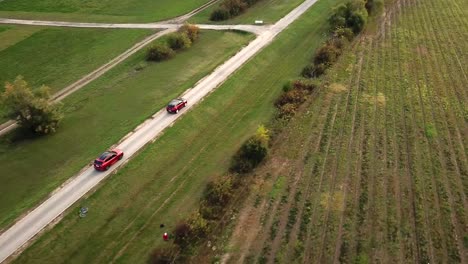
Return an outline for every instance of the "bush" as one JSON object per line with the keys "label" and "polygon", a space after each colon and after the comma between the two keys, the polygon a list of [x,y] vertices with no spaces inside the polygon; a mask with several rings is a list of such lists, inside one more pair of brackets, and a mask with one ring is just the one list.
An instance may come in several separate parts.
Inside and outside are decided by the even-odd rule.
{"label": "bush", "polygon": [[173,232],[174,236],[174,243],[180,247],[182,251],[189,251],[190,247],[195,245],[199,241],[207,236],[209,231],[208,222],[199,214],[195,214],[188,219],[177,224]]}
{"label": "bush", "polygon": [[161,61],[166,60],[172,58],[175,54],[174,50],[173,50],[166,45],[165,44],[157,43],[149,48],[147,54],[146,59],[149,61]]}
{"label": "bush", "polygon": [[152,253],[151,253],[147,262],[149,264],[166,264],[175,263],[177,254],[177,249],[172,247],[170,248],[158,248],[154,249]]}
{"label": "bush", "polygon": [[168,44],[171,49],[176,50],[180,50],[188,48],[191,46],[191,41],[187,34],[183,33],[173,33],[168,36]]}
{"label": "bush", "polygon": [[251,171],[266,157],[267,153],[267,148],[260,140],[253,137],[243,144],[239,150],[234,156],[231,165],[231,171],[239,173],[246,173]]}
{"label": "bush", "polygon": [[187,222],[179,222],[181,223],[177,224],[173,232],[174,234],[174,243],[179,246],[182,250],[186,249],[190,244],[191,240],[190,236],[191,234],[191,227],[189,223]]}
{"label": "bush", "polygon": [[334,47],[335,47],[339,57],[341,55],[343,50],[348,43],[349,41],[346,39],[348,38],[340,37],[336,37],[332,36],[325,44]]}
{"label": "bush", "polygon": [[287,119],[295,115],[298,109],[298,107],[296,104],[288,103],[284,105],[283,104],[280,108],[279,106],[279,112],[278,116],[281,118],[283,118]]}
{"label": "bush", "polygon": [[364,11],[356,12],[353,13],[349,18],[347,22],[348,27],[352,29],[352,30],[356,35],[361,32],[364,28],[364,27],[367,22],[367,12],[365,9]]}
{"label": "bush", "polygon": [[282,92],[287,92],[293,89],[293,82],[291,81],[286,82],[283,86],[282,90],[284,91]]}
{"label": "bush", "polygon": [[348,41],[352,41],[355,36],[353,31],[349,28],[337,28],[333,33],[333,37],[336,38],[344,38],[348,40]]}
{"label": "bush", "polygon": [[199,212],[204,219],[211,220],[219,220],[222,216],[225,210],[225,207],[221,206],[213,205],[209,205],[205,202],[202,202],[200,205]]}
{"label": "bush", "polygon": [[328,68],[330,66],[327,64],[317,64],[319,65],[310,64],[304,68],[302,72],[302,76],[306,78],[317,78],[324,74]]}
{"label": "bush", "polygon": [[368,14],[364,2],[359,0],[351,1],[344,4],[341,4],[334,8],[332,14],[329,19],[329,23],[333,31],[340,28],[349,28],[356,34],[362,31],[367,21],[367,16]]}
{"label": "bush", "polygon": [[0,101],[6,113],[5,116],[14,120],[16,120],[21,127],[37,134],[45,134],[54,133],[58,127],[60,122],[63,117],[62,106],[60,103],[54,103],[49,101],[50,95],[50,88],[45,86],[40,87],[39,89],[33,92],[26,81],[24,81],[22,76],[18,76],[13,83],[6,82],[5,86],[5,90],[0,97]]}
{"label": "bush", "polygon": [[300,104],[304,102],[306,100],[307,92],[303,90],[294,89],[284,93],[276,100],[275,105],[275,106],[279,107],[289,103],[292,104]]}
{"label": "bush", "polygon": [[178,31],[182,34],[186,34],[192,43],[196,41],[198,39],[199,33],[199,27],[195,25],[185,23],[182,27],[180,27]]}
{"label": "bush", "polygon": [[232,197],[233,195],[233,186],[232,181],[230,177],[223,177],[210,182],[209,182],[205,190],[204,195],[204,201],[206,201],[207,205],[214,206],[226,206]]}
{"label": "bush", "polygon": [[319,85],[319,82],[305,79],[294,80],[293,85],[294,89],[304,90],[310,92],[314,91]]}
{"label": "bush", "polygon": [[316,65],[323,64],[328,65],[332,65],[338,58],[341,52],[341,51],[334,46],[332,45],[326,44],[320,48],[319,49],[316,53],[314,59],[314,64]]}
{"label": "bush", "polygon": [[247,3],[246,3],[242,0],[226,0],[220,5],[224,8],[229,11],[229,13],[231,17],[240,15],[240,14],[244,12],[248,7]]}
{"label": "bush", "polygon": [[210,18],[211,21],[221,21],[226,20],[230,18],[230,11],[225,8],[221,7],[221,8],[216,9],[211,13]]}

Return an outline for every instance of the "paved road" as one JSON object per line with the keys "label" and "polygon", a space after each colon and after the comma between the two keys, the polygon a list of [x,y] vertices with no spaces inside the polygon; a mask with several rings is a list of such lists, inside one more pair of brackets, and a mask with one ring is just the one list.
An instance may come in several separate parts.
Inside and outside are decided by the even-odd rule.
{"label": "paved road", "polygon": [[89,167],[78,175],[39,206],[16,223],[0,236],[0,262],[2,262],[19,249],[51,222],[63,213],[67,209],[116,169],[127,161],[140,149],[148,143],[156,138],[163,130],[169,126],[178,118],[189,110],[204,97],[214,90],[230,76],[234,72],[263,48],[269,44],[274,38],[279,33],[306,11],[310,7],[318,0],[307,0],[291,12],[277,23],[260,34],[256,39],[234,56],[227,61],[208,76],[200,81],[196,86],[188,90],[182,96],[188,100],[189,105],[176,115],[167,114],[164,109],[161,110],[155,114],[138,127],[118,143],[116,147],[122,149],[125,153],[124,158],[107,172],[97,172],[91,167]]}

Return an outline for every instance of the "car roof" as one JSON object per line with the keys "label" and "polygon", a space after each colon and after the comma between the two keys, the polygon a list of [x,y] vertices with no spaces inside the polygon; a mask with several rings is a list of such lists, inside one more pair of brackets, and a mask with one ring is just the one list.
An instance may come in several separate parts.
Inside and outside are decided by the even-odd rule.
{"label": "car roof", "polygon": [[179,98],[180,99],[173,99],[169,104],[169,105],[173,105],[178,104],[182,102],[183,102],[183,100]]}
{"label": "car roof", "polygon": [[104,160],[108,157],[114,154],[116,154],[116,152],[112,151],[107,151],[103,153],[102,153],[98,159],[99,160]]}

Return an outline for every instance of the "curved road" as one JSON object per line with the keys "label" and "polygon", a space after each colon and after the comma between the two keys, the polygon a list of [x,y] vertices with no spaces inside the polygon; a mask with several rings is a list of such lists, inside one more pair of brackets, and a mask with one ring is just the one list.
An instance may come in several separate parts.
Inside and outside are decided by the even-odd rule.
{"label": "curved road", "polygon": [[189,104],[184,110],[177,115],[167,114],[164,109],[156,113],[123,139],[116,146],[125,152],[124,158],[106,172],[96,172],[91,166],[77,175],[73,179],[60,189],[54,192],[52,196],[4,232],[0,237],[0,262],[5,260],[14,253],[19,250],[32,238],[84,195],[130,158],[149,142],[155,139],[163,130],[171,125],[178,118],[184,114],[204,97],[215,89],[240,67],[274,39],[276,35],[282,31],[314,4],[318,0],[307,0],[275,24],[263,32],[253,41],[238,53],[216,69],[208,76],[203,79],[192,88],[186,91],[182,96],[188,100]]}

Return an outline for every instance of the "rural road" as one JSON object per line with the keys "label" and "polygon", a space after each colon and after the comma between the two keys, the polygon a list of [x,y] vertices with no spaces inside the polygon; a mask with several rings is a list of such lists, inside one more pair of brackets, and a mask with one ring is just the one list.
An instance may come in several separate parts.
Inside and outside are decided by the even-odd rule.
{"label": "rural road", "polygon": [[187,99],[189,104],[177,115],[167,114],[164,109],[160,110],[149,119],[144,122],[114,147],[122,149],[125,153],[124,158],[106,172],[97,172],[90,166],[77,175],[60,189],[54,192],[53,195],[3,233],[0,237],[0,262],[2,262],[17,251],[21,249],[26,243],[83,196],[120,166],[130,159],[134,154],[148,143],[154,140],[164,129],[168,127],[209,93],[213,91],[233,73],[263,48],[269,44],[276,36],[312,6],[318,0],[306,0],[300,5],[276,23],[259,34],[257,38],[239,52],[216,69],[209,75],[200,81],[192,88],[186,91],[182,96]]}

